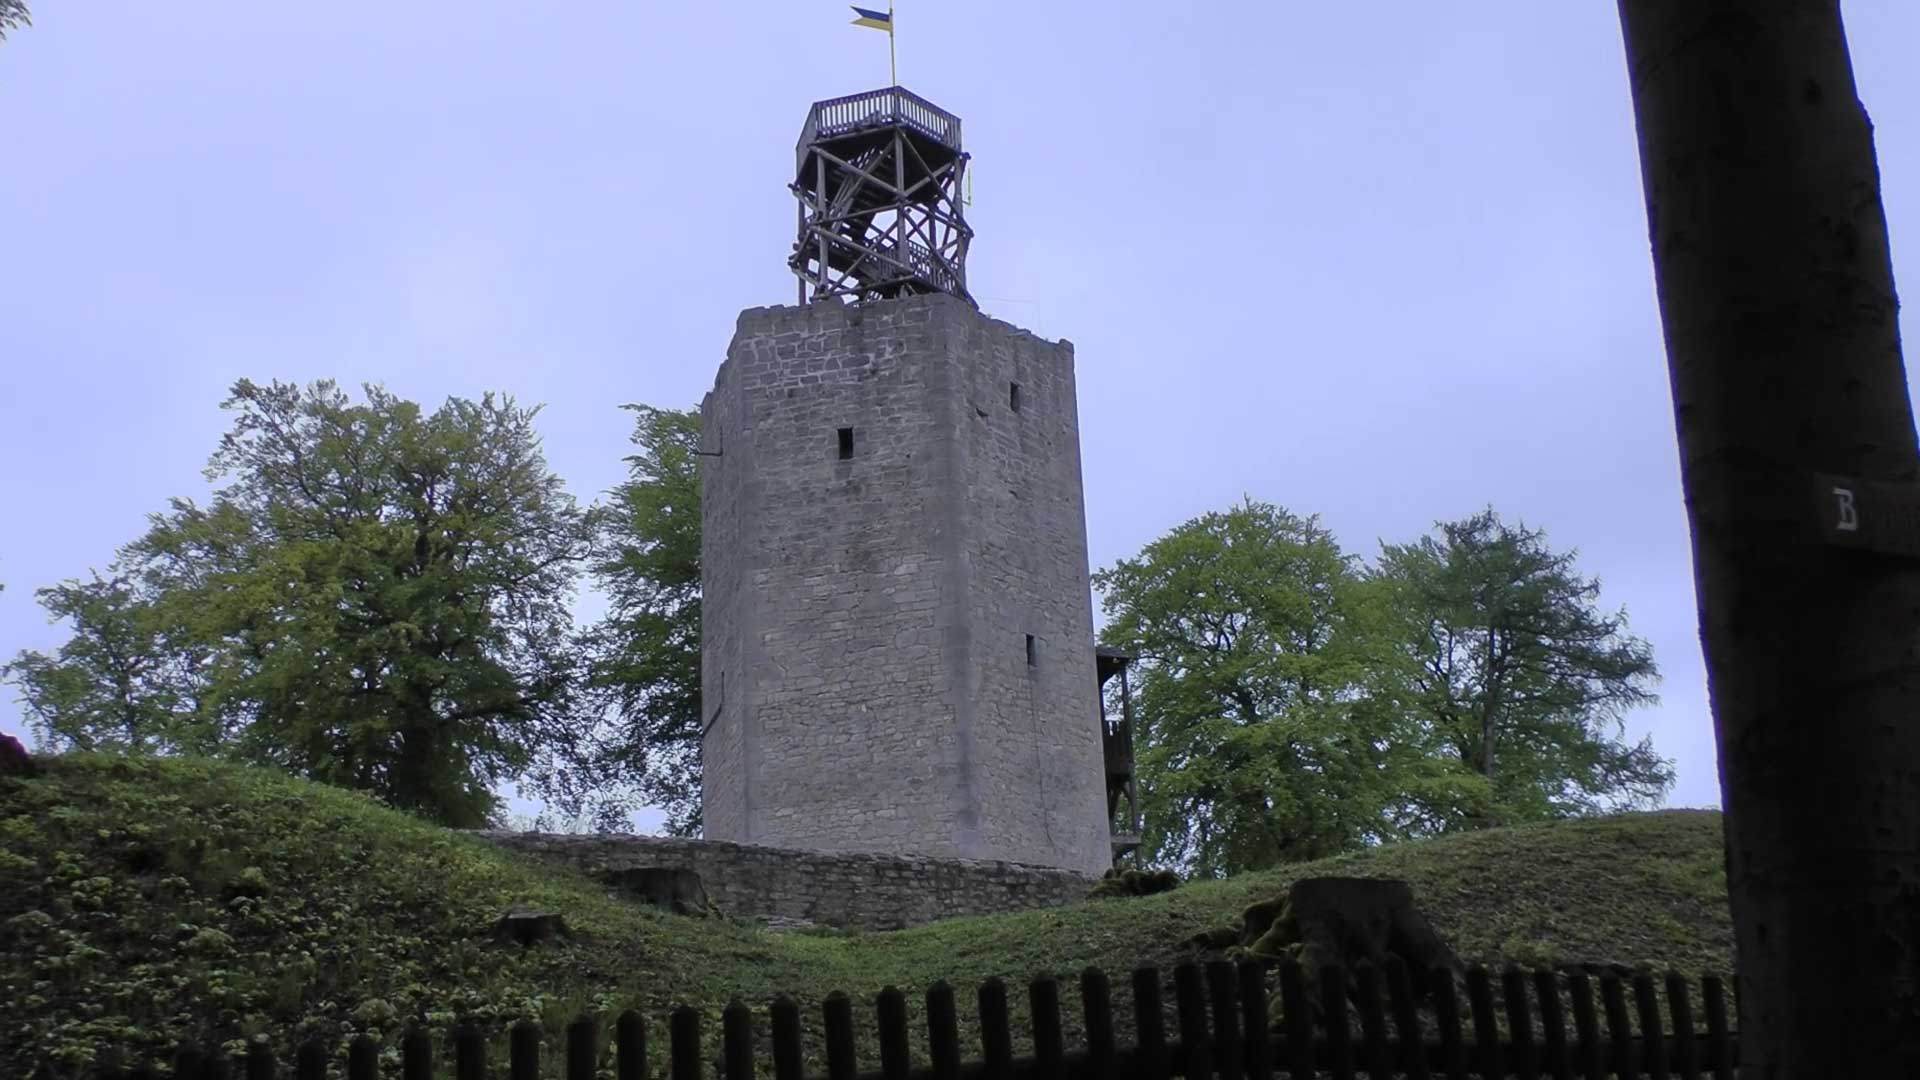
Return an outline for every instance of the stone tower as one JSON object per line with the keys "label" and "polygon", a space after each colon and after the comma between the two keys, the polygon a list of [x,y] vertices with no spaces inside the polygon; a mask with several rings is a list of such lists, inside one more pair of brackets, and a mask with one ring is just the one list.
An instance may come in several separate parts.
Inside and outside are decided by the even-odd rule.
{"label": "stone tower", "polygon": [[[884,269],[893,288],[864,287],[856,269],[803,305],[746,310],[701,413],[707,453],[703,474],[703,819],[707,838],[791,848],[1015,861],[1098,874],[1112,865],[1080,465],[1073,349],[980,314],[965,295],[963,266],[957,260],[928,274],[906,261]],[[804,230],[795,270],[824,277],[835,254],[810,262]],[[864,234],[868,247],[890,243],[885,222]]]}

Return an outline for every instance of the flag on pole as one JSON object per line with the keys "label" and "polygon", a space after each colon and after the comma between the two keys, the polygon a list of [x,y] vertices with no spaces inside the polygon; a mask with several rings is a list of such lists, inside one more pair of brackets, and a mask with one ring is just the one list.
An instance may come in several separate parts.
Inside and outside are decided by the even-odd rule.
{"label": "flag on pole", "polygon": [[857,16],[851,23],[854,25],[883,30],[891,35],[894,29],[892,11],[882,12],[851,5],[850,6]]}
{"label": "flag on pole", "polygon": [[888,11],[882,12],[853,5],[849,5],[858,17],[851,21],[853,25],[883,30],[889,34],[889,45],[890,78],[893,85],[898,86],[897,65],[895,54],[896,40],[894,31],[893,4],[890,0]]}

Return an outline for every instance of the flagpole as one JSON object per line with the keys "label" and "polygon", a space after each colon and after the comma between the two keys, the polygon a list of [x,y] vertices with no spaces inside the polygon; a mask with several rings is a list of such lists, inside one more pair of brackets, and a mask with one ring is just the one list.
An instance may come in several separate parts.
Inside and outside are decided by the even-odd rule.
{"label": "flagpole", "polygon": [[890,76],[892,85],[898,86],[897,69],[897,63],[895,47],[895,33],[896,27],[893,0],[889,0],[888,23],[890,63]]}

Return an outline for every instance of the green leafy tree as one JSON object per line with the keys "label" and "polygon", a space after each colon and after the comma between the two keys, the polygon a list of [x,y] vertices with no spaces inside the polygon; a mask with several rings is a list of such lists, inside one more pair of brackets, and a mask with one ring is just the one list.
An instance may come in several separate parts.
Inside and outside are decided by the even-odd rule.
{"label": "green leafy tree", "polygon": [[29,10],[24,0],[0,0],[0,41],[4,41],[8,31],[32,25]]}
{"label": "green leafy tree", "polygon": [[[218,487],[208,507],[176,499],[142,538],[120,550],[114,585],[63,585],[42,595],[56,613],[75,618],[76,638],[52,657],[24,654],[7,669],[32,711],[58,741],[79,745],[125,730],[127,716],[174,744],[204,746],[334,784],[369,791],[396,806],[457,827],[485,823],[495,806],[494,785],[575,750],[577,654],[567,602],[588,550],[592,523],[546,466],[532,425],[537,412],[505,398],[451,399],[431,414],[374,386],[359,405],[328,381],[302,387],[241,381],[224,406],[238,415],[206,470]],[[111,645],[129,642],[139,661],[120,657]]]}
{"label": "green leafy tree", "polygon": [[614,489],[604,511],[593,573],[610,601],[608,614],[585,637],[591,657],[589,687],[606,721],[595,732],[582,768],[558,801],[570,811],[598,804],[587,812],[600,820],[624,812],[637,802],[666,810],[668,832],[691,836],[699,831],[701,705],[700,576],[701,513],[699,471],[700,419],[698,412],[631,405],[635,418],[628,478]]}
{"label": "green leafy tree", "polygon": [[1101,640],[1139,657],[1135,684],[1136,753],[1147,855],[1156,862],[1180,864],[1199,875],[1219,875],[1327,855],[1398,835],[1426,802],[1471,800],[1473,781],[1421,745],[1396,700],[1400,663],[1377,591],[1317,519],[1299,517],[1271,504],[1249,502],[1185,522],[1138,554],[1094,575],[1107,619]]}
{"label": "green leafy tree", "polygon": [[1657,674],[1649,644],[1627,633],[1626,614],[1598,608],[1599,583],[1578,573],[1574,552],[1554,552],[1541,531],[1506,525],[1489,509],[1406,545],[1384,545],[1377,572],[1391,611],[1403,618],[1412,685],[1405,698],[1434,742],[1487,782],[1491,805],[1455,807],[1426,823],[1435,828],[1535,820],[1658,803],[1674,781],[1671,764],[1656,754],[1647,738],[1629,746],[1618,738],[1623,714],[1652,701]]}
{"label": "green leafy tree", "polygon": [[71,581],[36,591],[36,599],[52,618],[68,622],[72,635],[53,656],[29,652],[0,668],[0,678],[19,687],[31,727],[42,743],[90,751],[159,752],[181,749],[194,741],[191,723],[204,682],[195,676],[202,653],[171,640],[154,606],[139,596],[135,584],[125,578],[96,576],[88,582]]}

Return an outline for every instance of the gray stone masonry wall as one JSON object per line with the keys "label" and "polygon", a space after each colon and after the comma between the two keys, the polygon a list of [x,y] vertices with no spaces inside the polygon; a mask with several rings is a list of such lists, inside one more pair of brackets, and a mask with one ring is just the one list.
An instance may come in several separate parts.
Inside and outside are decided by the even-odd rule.
{"label": "gray stone masonry wall", "polygon": [[707,841],[632,835],[564,835],[488,830],[473,834],[509,849],[557,861],[590,876],[632,868],[686,868],[698,873],[710,898],[723,914],[782,926],[813,925],[870,930],[890,930],[956,917],[1061,905],[1083,899],[1094,882],[1068,870],[1001,863],[873,855],[837,855]]}
{"label": "gray stone masonry wall", "polygon": [[[849,306],[832,303],[746,310],[703,410],[704,441],[721,456],[703,459],[704,821],[708,839],[808,850],[905,854],[1055,866],[1094,876],[1111,865],[1096,687],[1072,347],[986,317],[949,295],[927,295]],[[852,455],[841,457],[840,430],[852,430]]]}

